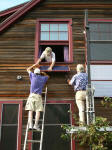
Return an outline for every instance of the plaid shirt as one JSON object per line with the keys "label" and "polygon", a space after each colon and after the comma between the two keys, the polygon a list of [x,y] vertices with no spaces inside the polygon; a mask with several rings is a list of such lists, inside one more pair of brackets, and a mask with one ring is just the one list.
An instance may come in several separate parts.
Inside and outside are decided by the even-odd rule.
{"label": "plaid shirt", "polygon": [[82,73],[78,73],[74,75],[70,81],[70,84],[74,86],[74,90],[76,91],[81,90],[86,90],[86,87],[88,82],[88,78],[87,73],[81,72]]}

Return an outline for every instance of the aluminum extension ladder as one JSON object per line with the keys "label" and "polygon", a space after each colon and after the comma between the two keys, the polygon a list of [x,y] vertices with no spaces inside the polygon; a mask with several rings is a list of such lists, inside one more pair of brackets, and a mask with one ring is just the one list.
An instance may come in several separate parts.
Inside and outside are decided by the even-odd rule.
{"label": "aluminum extension ladder", "polygon": [[[44,93],[45,94],[45,98],[43,104],[44,104],[43,109],[43,113],[41,121],[42,122],[41,125],[41,130],[40,131],[36,130],[37,134],[40,132],[41,132],[40,135],[40,140],[35,140],[31,139],[33,140],[28,140],[28,132],[30,131],[31,132],[32,131],[33,133],[33,129],[31,130],[29,130],[28,121],[27,123],[25,135],[24,146],[23,145],[23,150],[26,150],[26,147],[27,143],[39,143],[39,150],[42,150],[43,136],[44,131],[44,127],[45,113],[46,106],[47,92],[47,87],[46,85],[45,92],[42,92],[42,95]],[[40,119],[39,120],[40,122]]]}
{"label": "aluminum extension ladder", "polygon": [[86,96],[87,94],[86,99],[86,111],[87,125],[89,125],[95,122],[95,113],[94,100],[94,92],[95,90],[92,85],[88,85],[87,89],[86,90]]}

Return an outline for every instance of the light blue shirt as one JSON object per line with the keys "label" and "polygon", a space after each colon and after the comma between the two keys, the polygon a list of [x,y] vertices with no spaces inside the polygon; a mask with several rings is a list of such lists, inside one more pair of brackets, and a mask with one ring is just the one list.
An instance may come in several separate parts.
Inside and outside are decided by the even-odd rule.
{"label": "light blue shirt", "polygon": [[74,75],[70,81],[70,84],[74,86],[74,90],[76,91],[81,90],[86,90],[86,87],[88,82],[88,78],[87,73],[81,72],[82,73],[78,73]]}

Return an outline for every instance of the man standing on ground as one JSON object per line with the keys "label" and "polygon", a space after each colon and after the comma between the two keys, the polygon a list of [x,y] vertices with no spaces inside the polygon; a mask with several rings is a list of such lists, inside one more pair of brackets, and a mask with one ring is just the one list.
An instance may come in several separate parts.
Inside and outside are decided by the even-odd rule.
{"label": "man standing on ground", "polygon": [[[30,89],[30,94],[27,100],[26,107],[25,105],[25,110],[28,110],[29,111],[28,116],[28,121],[29,129],[33,129],[31,128],[38,130],[40,130],[38,124],[38,123],[40,116],[40,111],[43,111],[42,98],[41,93],[42,95],[42,90],[47,81],[49,77],[46,73],[42,72],[41,73],[39,68],[34,69],[34,73],[33,70],[33,69],[36,65],[35,64],[33,65],[27,69],[27,71],[29,74],[31,84]],[[35,119],[35,123],[33,127],[33,114],[34,110],[36,112]]]}
{"label": "man standing on ground", "polygon": [[74,75],[71,80],[68,79],[67,81],[69,85],[73,85],[74,87],[74,91],[76,91],[76,93],[75,97],[77,106],[79,110],[79,120],[81,124],[85,124],[85,112],[84,114],[85,108],[86,92],[86,87],[88,82],[88,78],[87,73],[84,72],[84,68],[82,64],[78,64],[77,67],[77,74]]}

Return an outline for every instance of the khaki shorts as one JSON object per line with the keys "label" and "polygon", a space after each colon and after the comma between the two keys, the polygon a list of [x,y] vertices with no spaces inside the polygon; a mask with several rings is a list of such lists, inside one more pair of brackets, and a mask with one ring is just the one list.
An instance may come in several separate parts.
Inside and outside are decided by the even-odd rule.
{"label": "khaki shorts", "polygon": [[43,111],[42,99],[41,95],[33,93],[31,93],[28,98],[27,101],[25,108],[25,110],[36,111],[34,112],[39,111]]}

